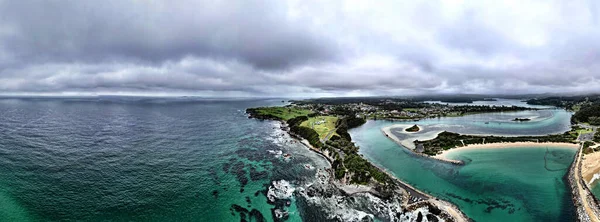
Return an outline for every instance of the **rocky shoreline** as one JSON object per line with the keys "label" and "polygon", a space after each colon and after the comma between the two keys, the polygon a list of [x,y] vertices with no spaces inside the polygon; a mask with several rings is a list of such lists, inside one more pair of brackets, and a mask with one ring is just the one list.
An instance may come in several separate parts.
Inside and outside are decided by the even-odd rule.
{"label": "rocky shoreline", "polygon": [[[367,185],[353,185],[345,184],[333,177],[332,169],[317,169],[316,182],[299,188],[293,192],[299,205],[303,206],[303,210],[320,211],[324,218],[311,218],[316,220],[339,221],[372,221],[376,220],[391,221],[439,221],[470,221],[454,204],[439,200],[424,193],[401,181],[379,167],[377,168],[389,175],[397,184],[399,188],[394,191],[393,195],[384,197],[378,191],[377,183],[371,183]],[[309,149],[327,160],[331,165],[333,161],[328,155],[313,147],[303,138],[291,132],[284,121],[271,118],[264,118],[258,117],[258,119],[268,119],[278,121],[282,124],[280,128]],[[273,184],[268,188],[271,193],[288,193],[289,191],[278,191],[277,186],[281,187],[281,181]],[[288,199],[278,199],[276,195],[270,195],[268,200],[274,202],[285,201]],[[287,212],[274,212],[274,215],[280,215],[279,219],[287,218]],[[250,114],[248,118],[256,118]]]}
{"label": "rocky shoreline", "polygon": [[594,222],[600,221],[600,203],[591,192],[585,181],[583,179],[580,174],[581,170],[581,157],[583,149],[579,149],[575,155],[575,159],[571,165],[568,175],[568,180],[571,191],[572,196],[572,200],[576,210],[576,216],[579,221],[590,222]]}

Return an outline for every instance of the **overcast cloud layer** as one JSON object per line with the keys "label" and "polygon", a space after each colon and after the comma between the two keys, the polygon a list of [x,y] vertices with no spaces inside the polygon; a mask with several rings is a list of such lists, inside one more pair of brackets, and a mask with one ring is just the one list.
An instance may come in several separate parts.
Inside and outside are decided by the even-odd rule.
{"label": "overcast cloud layer", "polygon": [[600,4],[597,0],[581,1],[525,1],[375,1],[313,1],[309,0],[207,1],[138,1],[118,0],[88,1],[84,0],[60,1],[0,0],[0,94],[73,94],[120,94],[234,96],[317,96],[396,95],[433,93],[497,93],[600,92]]}

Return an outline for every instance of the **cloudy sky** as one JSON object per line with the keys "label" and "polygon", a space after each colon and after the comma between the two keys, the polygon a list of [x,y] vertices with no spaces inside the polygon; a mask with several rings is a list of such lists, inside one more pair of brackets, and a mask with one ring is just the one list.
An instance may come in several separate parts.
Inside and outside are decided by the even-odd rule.
{"label": "cloudy sky", "polygon": [[571,0],[439,1],[350,1],[284,0],[220,1],[190,1],[114,0],[94,1],[80,0],[66,1],[0,0],[0,94],[112,94],[234,96],[316,96],[397,95],[439,93],[501,93],[600,92],[600,2]]}

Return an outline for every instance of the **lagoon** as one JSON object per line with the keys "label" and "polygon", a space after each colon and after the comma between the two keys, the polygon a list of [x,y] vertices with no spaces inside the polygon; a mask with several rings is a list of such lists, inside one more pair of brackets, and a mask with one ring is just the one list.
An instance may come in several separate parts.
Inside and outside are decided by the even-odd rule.
{"label": "lagoon", "polygon": [[[455,203],[470,217],[478,221],[570,221],[574,219],[574,211],[564,176],[573,160],[575,150],[570,148],[528,147],[524,148],[473,150],[456,152],[455,158],[468,162],[463,166],[457,166],[414,155],[383,135],[380,128],[399,123],[387,121],[368,121],[366,124],[350,131],[353,139],[360,147],[360,152],[369,160],[385,169],[400,179],[432,195]],[[408,124],[417,124],[436,127],[449,131],[468,134],[521,135],[541,135],[565,132],[569,130],[571,113],[558,109],[472,115],[454,118],[427,119],[416,122],[401,122]],[[510,121],[517,116],[531,116],[534,120],[526,123],[517,123]]]}

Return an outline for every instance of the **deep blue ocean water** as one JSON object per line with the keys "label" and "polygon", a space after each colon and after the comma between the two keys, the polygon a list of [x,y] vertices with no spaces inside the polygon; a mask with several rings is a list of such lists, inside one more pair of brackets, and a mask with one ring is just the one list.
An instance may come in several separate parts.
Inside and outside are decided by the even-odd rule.
{"label": "deep blue ocean water", "polygon": [[[249,107],[284,104],[279,100],[215,100],[188,98],[166,99],[119,97],[101,98],[73,98],[51,99],[46,98],[0,99],[0,221],[239,221],[242,217],[252,221],[260,220],[257,213],[248,213],[254,209],[268,221],[272,221],[271,210],[275,206],[267,204],[264,191],[271,180],[301,181],[314,175],[314,171],[304,169],[303,164],[324,165],[323,161],[304,147],[286,143],[274,121],[249,120],[244,112]],[[290,161],[284,161],[267,150],[280,150],[293,155]],[[293,204],[287,208],[291,214],[290,221],[300,220],[300,213]]]}

